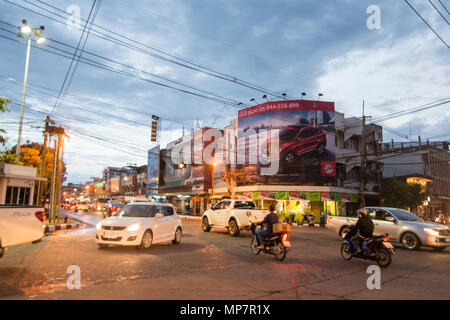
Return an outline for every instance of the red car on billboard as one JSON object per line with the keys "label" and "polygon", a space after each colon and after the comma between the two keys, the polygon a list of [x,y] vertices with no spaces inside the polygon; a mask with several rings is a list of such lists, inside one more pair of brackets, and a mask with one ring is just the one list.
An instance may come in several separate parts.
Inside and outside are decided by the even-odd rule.
{"label": "red car on billboard", "polygon": [[283,163],[290,164],[294,163],[297,157],[307,152],[316,150],[318,154],[322,154],[325,150],[326,144],[326,133],[320,128],[316,127],[294,126],[288,126],[280,131],[280,161]]}

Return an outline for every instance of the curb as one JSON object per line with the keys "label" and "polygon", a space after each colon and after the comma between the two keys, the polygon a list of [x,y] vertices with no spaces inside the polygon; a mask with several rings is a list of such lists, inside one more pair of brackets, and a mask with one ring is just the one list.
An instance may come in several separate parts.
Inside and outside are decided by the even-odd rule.
{"label": "curb", "polygon": [[327,225],[318,223],[312,224],[302,224],[294,223],[291,225],[295,226],[310,227],[323,227],[321,228],[327,227],[325,226]]}
{"label": "curb", "polygon": [[51,233],[55,231],[60,230],[71,229],[78,228],[82,225],[81,224],[74,224],[69,224],[51,225],[47,225],[45,229],[45,233]]}

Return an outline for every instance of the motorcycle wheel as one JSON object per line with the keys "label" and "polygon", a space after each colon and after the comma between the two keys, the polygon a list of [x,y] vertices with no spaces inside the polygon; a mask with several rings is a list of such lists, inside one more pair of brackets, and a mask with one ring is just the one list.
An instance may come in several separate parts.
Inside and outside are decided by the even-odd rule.
{"label": "motorcycle wheel", "polygon": [[353,256],[350,252],[350,248],[348,244],[348,243],[345,242],[341,244],[340,252],[342,257],[345,259],[343,260],[351,260]]}
{"label": "motorcycle wheel", "polygon": [[277,241],[274,245],[273,250],[275,256],[278,261],[282,261],[285,259],[286,255],[287,252],[285,247],[281,241]]}
{"label": "motorcycle wheel", "polygon": [[389,266],[391,264],[392,260],[390,252],[386,249],[385,248],[381,248],[376,251],[376,261],[379,266],[385,268]]}
{"label": "motorcycle wheel", "polygon": [[256,236],[253,236],[251,242],[251,248],[252,252],[254,255],[258,255],[262,250],[256,247],[258,246],[258,245]]}

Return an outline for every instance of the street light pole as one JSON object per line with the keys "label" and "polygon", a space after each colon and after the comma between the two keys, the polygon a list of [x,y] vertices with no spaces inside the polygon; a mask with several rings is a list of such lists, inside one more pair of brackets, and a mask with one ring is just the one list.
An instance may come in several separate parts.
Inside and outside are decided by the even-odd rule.
{"label": "street light pole", "polygon": [[41,27],[35,29],[27,25],[27,22],[24,18],[22,21],[22,26],[19,27],[20,32],[18,35],[19,37],[23,37],[22,33],[28,36],[27,50],[24,79],[24,83],[22,95],[21,111],[20,116],[19,124],[18,139],[16,149],[16,156],[20,157],[21,140],[22,132],[23,120],[26,91],[27,85],[29,64],[32,36],[33,32],[37,38],[36,42],[40,44],[44,43],[47,40],[42,35],[43,30],[45,29],[44,26],[39,26]]}
{"label": "street light pole", "polygon": [[24,107],[26,92],[28,73],[29,62],[31,43],[31,31],[28,36],[28,40],[27,51],[25,68],[24,83],[22,95],[21,111],[20,116],[19,126],[18,139],[16,150],[16,156],[20,156],[21,139],[22,131],[23,119],[24,111]]}

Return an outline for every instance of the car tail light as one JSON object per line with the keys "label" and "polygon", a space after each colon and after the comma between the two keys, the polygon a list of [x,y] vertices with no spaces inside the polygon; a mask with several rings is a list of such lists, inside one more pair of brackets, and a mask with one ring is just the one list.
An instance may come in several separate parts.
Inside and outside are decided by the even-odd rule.
{"label": "car tail light", "polygon": [[37,211],[39,212],[35,212],[35,214],[36,218],[42,222],[43,223],[45,223],[46,217],[45,212],[43,211]]}

